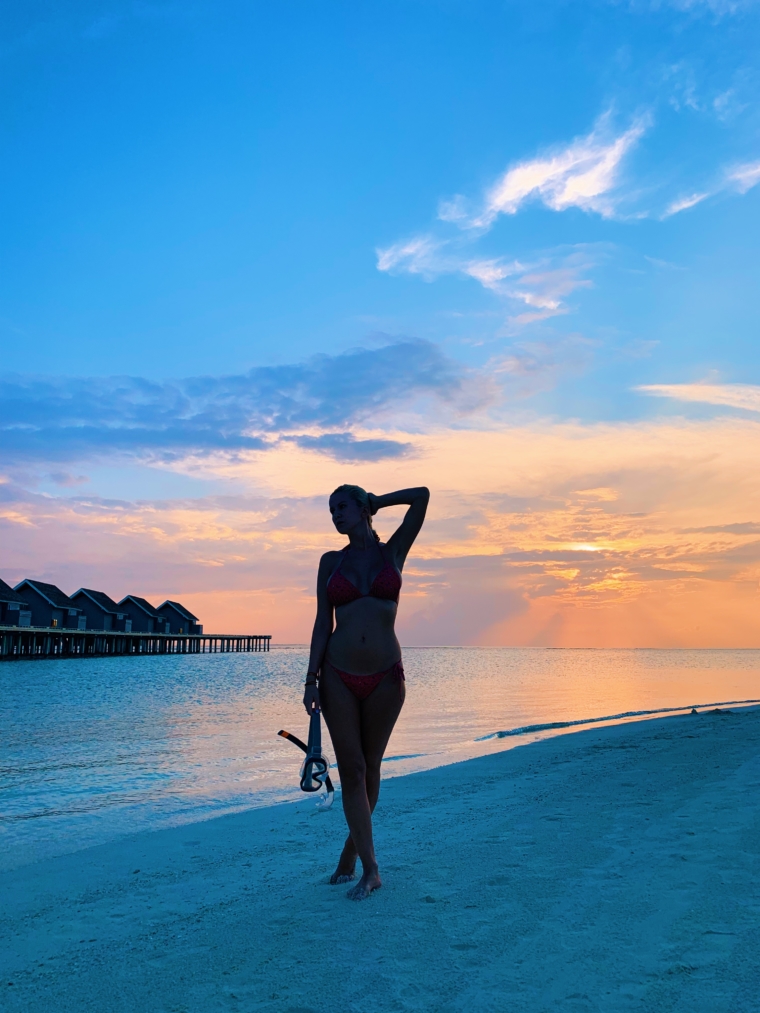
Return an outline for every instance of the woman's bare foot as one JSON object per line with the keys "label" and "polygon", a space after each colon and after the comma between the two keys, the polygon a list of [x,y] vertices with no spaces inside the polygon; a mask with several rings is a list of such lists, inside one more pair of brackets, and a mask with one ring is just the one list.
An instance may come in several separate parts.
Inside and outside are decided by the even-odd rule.
{"label": "woman's bare foot", "polygon": [[329,879],[330,885],[338,885],[347,883],[353,881],[355,878],[355,874],[353,871],[349,872],[344,872],[340,871],[340,865]]}
{"label": "woman's bare foot", "polygon": [[363,900],[370,896],[370,894],[381,887],[382,883],[377,868],[373,871],[364,873],[358,883],[348,891],[346,895],[348,899],[355,900]]}
{"label": "woman's bare foot", "polygon": [[330,879],[330,885],[343,884],[355,880],[355,867],[357,858],[357,854],[350,835],[345,844],[336,869]]}

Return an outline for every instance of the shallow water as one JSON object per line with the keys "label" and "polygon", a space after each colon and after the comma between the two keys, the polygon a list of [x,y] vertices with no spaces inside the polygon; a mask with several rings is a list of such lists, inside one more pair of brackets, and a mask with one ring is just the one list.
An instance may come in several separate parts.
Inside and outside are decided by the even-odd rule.
{"label": "shallow water", "polygon": [[[308,651],[299,647],[274,649],[271,653],[3,662],[0,671],[0,867],[9,868],[53,854],[75,850],[144,829],[154,829],[302,796],[297,786],[302,753],[275,733],[282,727],[306,739],[307,720],[299,700]],[[619,720],[628,712],[680,709],[760,698],[760,651],[569,650],[488,648],[433,648],[406,650],[407,701],[386,755],[385,776],[407,773],[511,747],[566,730],[567,724],[590,719]]]}

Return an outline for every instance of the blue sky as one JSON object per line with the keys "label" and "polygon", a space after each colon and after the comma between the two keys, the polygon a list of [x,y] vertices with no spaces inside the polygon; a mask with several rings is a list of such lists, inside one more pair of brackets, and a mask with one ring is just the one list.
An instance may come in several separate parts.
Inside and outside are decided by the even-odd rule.
{"label": "blue sky", "polygon": [[[759,189],[740,196],[723,181],[733,168],[760,161],[757,5],[550,3],[406,3],[396,4],[70,4],[29,4],[6,9],[3,20],[2,338],[7,369],[37,371],[47,363],[72,375],[128,374],[155,378],[240,372],[257,365],[298,361],[316,351],[334,353],[367,341],[375,332],[422,337],[445,345],[455,357],[476,365],[528,334],[580,334],[594,343],[596,368],[617,387],[628,378],[674,383],[716,368],[729,380],[756,379],[755,314],[745,297],[757,272]],[[613,216],[573,205],[554,211],[535,197],[500,219],[462,254],[560,266],[572,251],[583,250],[585,287],[568,294],[566,314],[540,327],[505,328],[504,320],[519,315],[472,279],[446,277],[433,281],[378,272],[376,251],[417,235],[445,237],[459,230],[436,219],[441,204],[459,193],[475,206],[509,166],[567,148],[605,118],[600,146],[640,123],[642,133],[619,163],[619,203]],[[714,190],[699,206],[661,221],[668,204]],[[652,341],[647,361],[631,367],[630,357]],[[556,407],[576,413],[580,408],[567,391]]]}
{"label": "blue sky", "polygon": [[263,456],[299,451],[327,467],[414,458],[420,433],[515,426],[637,424],[660,420],[756,419],[760,410],[757,281],[760,264],[760,5],[754,1],[600,2],[206,3],[129,2],[7,5],[0,16],[2,94],[0,185],[0,418],[6,502],[154,501],[251,491]]}

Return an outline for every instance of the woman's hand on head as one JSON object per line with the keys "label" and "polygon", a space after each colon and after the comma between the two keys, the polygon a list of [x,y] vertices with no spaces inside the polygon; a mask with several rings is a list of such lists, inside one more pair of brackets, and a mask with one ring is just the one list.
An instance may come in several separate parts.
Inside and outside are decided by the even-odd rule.
{"label": "woman's hand on head", "polygon": [[372,493],[367,493],[368,498],[370,511],[371,516],[374,516],[377,512],[379,508],[378,505],[378,497]]}
{"label": "woman's hand on head", "polygon": [[306,685],[303,698],[304,706],[308,715],[311,716],[313,708],[320,709],[320,699],[318,686],[314,684]]}

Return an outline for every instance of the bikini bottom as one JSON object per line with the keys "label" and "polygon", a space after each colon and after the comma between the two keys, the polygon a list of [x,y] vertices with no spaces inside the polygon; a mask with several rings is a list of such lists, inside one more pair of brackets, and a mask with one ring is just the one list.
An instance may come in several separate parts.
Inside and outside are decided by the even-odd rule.
{"label": "bikini bottom", "polygon": [[403,665],[401,659],[388,669],[369,675],[357,675],[339,670],[332,663],[328,662],[333,669],[343,682],[354,694],[360,700],[367,699],[387,675],[392,674],[399,686],[399,694],[401,690],[401,685],[405,680]]}

